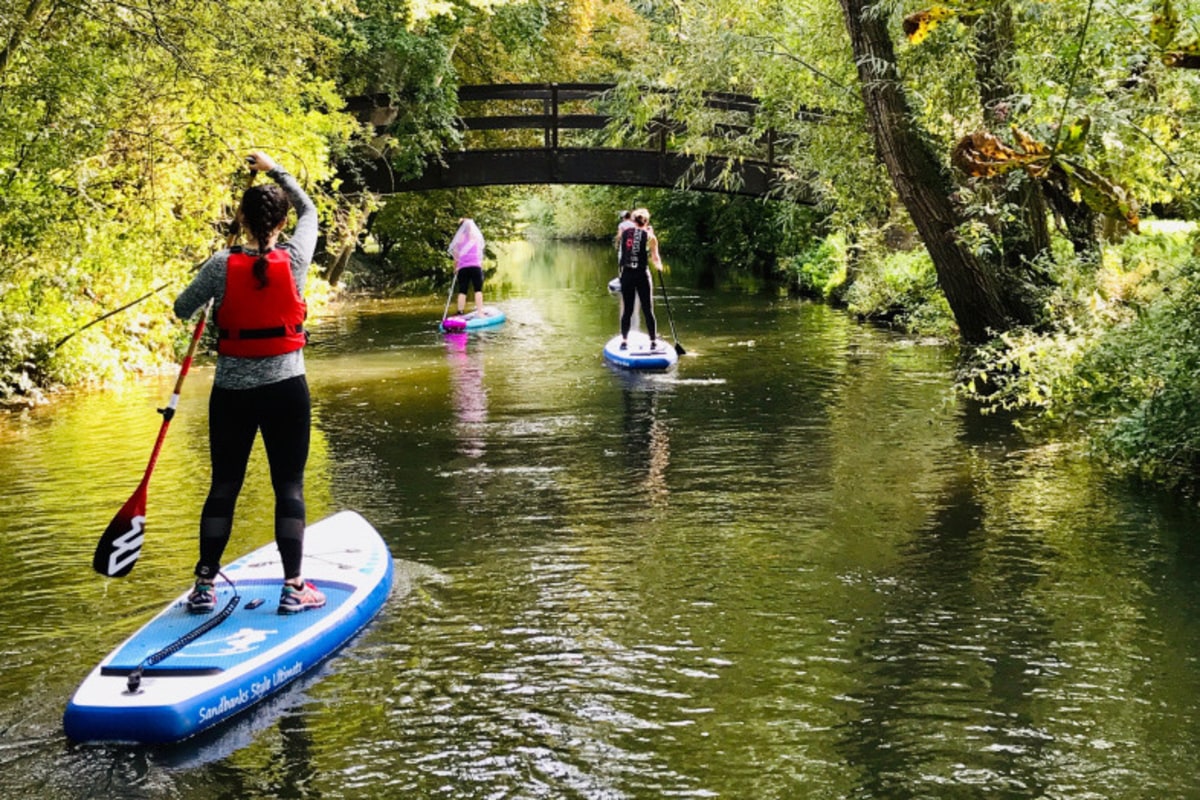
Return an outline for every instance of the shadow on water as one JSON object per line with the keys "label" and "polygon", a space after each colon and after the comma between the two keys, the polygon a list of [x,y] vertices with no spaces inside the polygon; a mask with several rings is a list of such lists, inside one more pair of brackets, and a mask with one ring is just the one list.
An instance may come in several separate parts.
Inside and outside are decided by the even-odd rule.
{"label": "shadow on water", "polygon": [[[840,748],[849,764],[861,774],[854,796],[927,797],[948,785],[987,787],[994,796],[1038,797],[1051,787],[1041,766],[1050,737],[1040,726],[1032,707],[1039,682],[1029,664],[1052,664],[1052,623],[1029,602],[1029,591],[1046,577],[1039,566],[1053,560],[1053,551],[1028,540],[996,546],[988,541],[985,510],[966,480],[949,485],[928,528],[915,531],[896,574],[874,577],[881,608],[869,619],[855,620],[856,653],[864,664],[861,686],[848,697],[853,712],[842,727]],[[962,764],[961,749],[966,746],[979,754],[968,769]],[[983,598],[977,589],[981,582],[989,587]]]}

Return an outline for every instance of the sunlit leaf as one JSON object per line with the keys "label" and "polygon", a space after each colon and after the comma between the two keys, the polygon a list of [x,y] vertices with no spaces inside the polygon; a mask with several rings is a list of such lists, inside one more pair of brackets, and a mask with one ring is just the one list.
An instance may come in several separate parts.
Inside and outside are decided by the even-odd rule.
{"label": "sunlit leaf", "polygon": [[1170,46],[1180,27],[1180,20],[1177,12],[1173,6],[1171,0],[1162,0],[1160,11],[1154,14],[1151,21],[1150,38],[1154,45],[1164,49]]}
{"label": "sunlit leaf", "polygon": [[1037,145],[1033,152],[1021,152],[1009,146],[993,134],[986,131],[977,131],[963,137],[956,146],[952,155],[952,163],[960,170],[969,176],[978,178],[999,176],[1017,168],[1024,168],[1039,175],[1045,168],[1037,162],[1048,161],[1048,149],[1031,139],[1032,144]]}
{"label": "sunlit leaf", "polygon": [[1059,145],[1059,152],[1066,155],[1078,155],[1083,152],[1090,127],[1091,121],[1090,117],[1085,117],[1066,127]]}
{"label": "sunlit leaf", "polygon": [[1072,187],[1077,190],[1085,203],[1095,211],[1104,215],[1124,220],[1135,233],[1139,230],[1138,203],[1134,197],[1123,187],[1111,181],[1093,170],[1067,160],[1059,160],[1058,165],[1067,176]]}
{"label": "sunlit leaf", "polygon": [[1025,154],[1042,156],[1049,154],[1050,148],[1044,144],[1036,140],[1033,136],[1016,125],[1012,125],[1011,129],[1017,144]]}

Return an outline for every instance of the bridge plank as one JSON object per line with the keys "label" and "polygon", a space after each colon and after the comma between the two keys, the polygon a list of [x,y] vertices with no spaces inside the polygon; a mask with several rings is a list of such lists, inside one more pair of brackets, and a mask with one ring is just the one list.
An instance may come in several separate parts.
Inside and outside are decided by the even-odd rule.
{"label": "bridge plank", "polygon": [[535,115],[498,115],[463,117],[458,120],[459,128],[466,130],[548,129],[554,128],[556,120],[558,129],[573,129],[588,130],[603,129],[611,120],[609,116],[597,115],[568,114],[562,115],[539,114]]}
{"label": "bridge plank", "polygon": [[[596,150],[583,148],[528,149],[463,151],[442,153],[442,162],[432,161],[420,177],[405,181],[395,180],[381,163],[344,184],[343,191],[350,192],[366,190],[385,194],[436,189],[492,185],[565,184],[651,186],[709,191],[762,197],[771,191],[773,173],[765,162],[744,161],[710,158],[699,165],[692,157],[682,154],[635,150]],[[738,185],[726,185],[719,180],[726,168],[730,170]]]}

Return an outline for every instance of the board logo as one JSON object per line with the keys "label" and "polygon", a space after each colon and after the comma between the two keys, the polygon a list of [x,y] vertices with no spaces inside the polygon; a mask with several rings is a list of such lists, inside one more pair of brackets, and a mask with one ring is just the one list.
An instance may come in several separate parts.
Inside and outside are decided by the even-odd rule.
{"label": "board logo", "polygon": [[177,654],[175,658],[203,658],[226,657],[254,652],[261,644],[279,632],[274,629],[259,629],[251,627],[244,627],[227,636],[210,640],[204,639],[193,643]]}
{"label": "board logo", "polygon": [[118,575],[127,566],[131,566],[137,559],[144,540],[144,515],[132,517],[130,530],[113,540],[113,549],[109,556],[108,575]]}

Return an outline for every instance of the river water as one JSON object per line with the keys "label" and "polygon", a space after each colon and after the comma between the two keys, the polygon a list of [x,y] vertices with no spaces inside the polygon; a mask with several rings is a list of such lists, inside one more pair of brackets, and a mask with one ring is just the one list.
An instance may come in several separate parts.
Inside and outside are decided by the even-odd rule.
{"label": "river water", "polygon": [[[669,299],[685,356],[668,375],[629,375],[606,367],[599,350],[616,328],[607,248],[511,246],[487,291],[509,314],[504,327],[464,339],[436,333],[445,297],[350,303],[318,322],[308,360],[315,410],[307,505],[312,520],[346,507],[359,510],[381,531],[396,558],[397,588],[376,622],[314,678],[201,739],[170,748],[71,745],[62,734],[61,712],[75,686],[101,657],[187,586],[206,478],[207,359],[192,374],[150,486],[146,549],[130,577],[105,581],[89,571],[95,541],[141,477],[171,379],[60,399],[51,406],[0,419],[0,653],[0,796],[7,798],[976,798],[1200,798],[1200,552],[1195,511],[1181,502],[1121,485],[1059,447],[1018,437],[1007,423],[975,416],[949,396],[955,355],[945,348],[867,327],[819,304],[689,289],[678,275]],[[231,557],[269,542],[272,501],[259,444],[238,511]]]}

